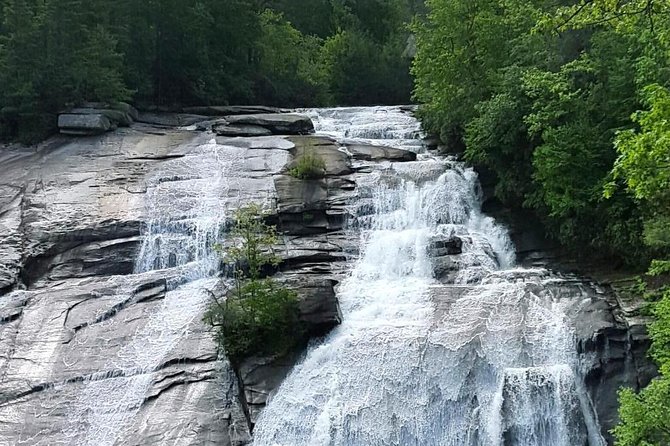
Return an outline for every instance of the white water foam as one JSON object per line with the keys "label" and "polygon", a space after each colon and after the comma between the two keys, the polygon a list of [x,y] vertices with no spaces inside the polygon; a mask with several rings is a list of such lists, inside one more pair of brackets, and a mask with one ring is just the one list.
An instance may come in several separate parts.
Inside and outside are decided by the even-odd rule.
{"label": "white water foam", "polygon": [[[121,440],[140,409],[160,367],[171,352],[200,320],[208,300],[207,289],[211,289],[218,279],[212,277],[218,268],[219,259],[213,247],[218,241],[228,211],[222,204],[222,197],[229,195],[230,184],[229,177],[240,168],[240,150],[232,147],[220,147],[212,140],[196,147],[193,152],[182,158],[167,162],[149,183],[146,198],[147,214],[151,216],[143,235],[143,242],[135,267],[135,273],[140,274],[156,270],[166,270],[168,292],[160,304],[153,307],[146,316],[147,323],[135,332],[114,356],[109,358],[103,372],[87,381],[70,415],[70,426],[65,434],[75,445],[112,446]],[[99,324],[115,324],[119,316]],[[120,292],[131,292],[122,286]]]}
{"label": "white water foam", "polygon": [[[359,184],[359,200],[351,206],[359,215],[352,223],[352,235],[360,238],[360,254],[338,291],[344,322],[316,346],[312,347],[271,399],[254,429],[255,446],[447,446],[478,445],[547,446],[604,445],[578,373],[573,333],[564,311],[573,301],[561,298],[561,282],[543,270],[514,269],[514,252],[505,229],[481,213],[476,174],[459,163],[426,154],[418,162],[381,166]],[[419,123],[399,107],[312,110],[317,130],[341,140],[351,139],[421,151]],[[433,278],[433,261],[427,249],[433,237],[456,235],[463,241],[463,254],[457,256],[456,285],[442,285]]]}

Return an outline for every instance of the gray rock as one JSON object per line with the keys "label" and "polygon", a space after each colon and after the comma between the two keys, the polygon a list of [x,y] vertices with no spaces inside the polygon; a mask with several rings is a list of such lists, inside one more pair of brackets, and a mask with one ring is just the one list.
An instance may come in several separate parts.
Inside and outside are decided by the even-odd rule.
{"label": "gray rock", "polygon": [[132,116],[128,113],[121,110],[112,109],[96,108],[75,108],[68,111],[69,114],[81,114],[85,115],[94,114],[100,114],[108,118],[110,122],[122,127],[126,127],[130,126],[133,122]]}
{"label": "gray rock", "polygon": [[454,255],[462,253],[463,242],[462,239],[456,236],[445,237],[439,236],[431,239],[428,249],[429,256],[438,257],[449,255]]}
{"label": "gray rock", "polygon": [[208,116],[190,114],[176,113],[165,113],[141,111],[138,116],[137,121],[143,123],[165,127],[181,127],[193,125],[199,122],[208,120]]}
{"label": "gray rock", "polygon": [[58,126],[62,134],[77,136],[84,136],[100,134],[108,131],[113,128],[112,123],[104,114],[61,114],[58,118]]}
{"label": "gray rock", "polygon": [[314,127],[312,121],[308,116],[304,115],[288,113],[282,114],[275,113],[273,114],[255,114],[231,116],[225,117],[230,125],[251,125],[263,127],[269,130],[274,134],[283,135],[301,135],[314,133]]}
{"label": "gray rock", "polygon": [[131,105],[127,103],[123,102],[108,103],[98,102],[86,102],[80,105],[82,108],[97,109],[109,109],[121,111],[129,115],[132,119],[136,121],[139,115],[137,110]]}
{"label": "gray rock", "polygon": [[273,132],[265,127],[254,125],[241,124],[235,125],[229,125],[225,123],[220,123],[212,125],[212,129],[218,136],[235,137],[247,137],[268,136],[273,134]]}
{"label": "gray rock", "polygon": [[291,150],[294,160],[287,165],[287,171],[293,168],[302,156],[309,154],[315,155],[322,160],[325,166],[325,170],[324,174],[327,176],[338,176],[350,174],[353,170],[347,155],[344,151],[340,150],[338,145],[332,139],[324,137],[308,136],[294,136],[287,139],[294,143],[295,147]]}
{"label": "gray rock", "polygon": [[372,145],[358,144],[347,144],[346,147],[347,151],[352,154],[353,158],[358,160],[373,161],[377,161],[386,160],[403,162],[404,161],[416,161],[416,153],[406,150],[389,147]]}

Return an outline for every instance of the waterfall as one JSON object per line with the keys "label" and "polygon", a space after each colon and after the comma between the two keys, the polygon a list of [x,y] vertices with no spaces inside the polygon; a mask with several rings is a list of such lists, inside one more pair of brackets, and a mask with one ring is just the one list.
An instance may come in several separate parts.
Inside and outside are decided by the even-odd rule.
{"label": "waterfall", "polygon": [[[419,123],[406,110],[396,107],[309,110],[318,131],[344,142],[365,142],[419,151],[416,163],[381,163],[360,179],[350,227],[351,236],[359,238],[359,253],[338,290],[344,322],[317,344],[313,345],[274,395],[254,427],[255,446],[461,446],[465,445],[548,446],[604,446],[591,405],[583,388],[573,331],[565,311],[581,304],[579,288],[546,270],[518,268],[506,229],[482,213],[477,175],[460,162],[423,153]],[[443,256],[433,248],[456,238],[462,243],[462,254]]]}
{"label": "waterfall", "polygon": [[[214,247],[218,241],[227,213],[226,198],[231,195],[230,173],[240,171],[241,149],[218,146],[214,141],[198,142],[188,155],[164,163],[148,182],[145,205],[150,217],[143,232],[143,242],[135,267],[135,274],[148,274],[162,269],[160,276],[166,280],[167,293],[161,303],[148,309],[147,323],[137,329],[133,336],[127,339],[115,356],[108,358],[100,376],[92,376],[86,383],[69,417],[70,426],[66,434],[73,444],[97,446],[110,446],[124,443],[123,438],[133,433],[127,431],[145,400],[145,395],[156,379],[156,371],[162,366],[166,357],[201,320],[208,298],[207,290],[213,288],[217,281],[213,276],[217,272],[219,259]],[[119,293],[130,293],[128,287],[121,284]],[[101,324],[119,323],[114,318]]]}

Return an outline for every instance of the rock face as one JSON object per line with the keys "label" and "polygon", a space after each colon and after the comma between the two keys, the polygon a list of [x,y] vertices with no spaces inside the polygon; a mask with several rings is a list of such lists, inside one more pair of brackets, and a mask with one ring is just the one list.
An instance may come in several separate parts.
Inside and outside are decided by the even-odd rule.
{"label": "rock face", "polygon": [[[247,202],[266,204],[282,237],[276,251],[281,257],[279,279],[298,289],[302,319],[310,337],[322,336],[342,321],[335,291],[357,242],[344,229],[356,188],[372,163],[409,162],[417,157],[411,152],[386,147],[350,144],[343,148],[331,138],[299,135],[314,132],[308,117],[257,107],[209,107],[185,110],[185,114],[136,113],[132,108],[107,110],[100,104],[87,104],[75,113],[61,115],[63,129],[76,135],[106,132],[125,121],[133,125],[86,139],[55,138],[32,150],[0,150],[0,335],[0,443],[30,445],[73,444],[162,445],[248,445],[257,415],[299,358],[299,353],[285,358],[250,358],[235,368],[223,358],[201,318],[202,308],[189,306],[167,311],[172,303],[187,299],[197,290],[179,288],[185,279],[179,269],[164,265],[139,271],[137,264],[149,226],[194,227],[192,212],[201,201],[206,209],[232,209]],[[655,373],[645,356],[648,340],[634,302],[623,301],[612,288],[589,284],[588,304],[572,315],[576,322],[578,343],[587,374],[587,386],[605,430],[614,424],[616,390],[620,384],[641,386]],[[151,370],[132,371],[122,364],[151,350],[153,342],[138,343],[138,335],[158,321],[178,326],[179,330],[162,330],[174,337]],[[442,269],[435,274],[447,283],[455,272],[467,238],[451,235],[428,240],[427,249]],[[324,160],[326,173],[322,179],[303,181],[286,174],[299,157],[312,152]],[[450,286],[450,295],[434,296],[437,307],[446,309],[464,287]],[[175,129],[209,120],[216,134]],[[110,424],[104,422],[120,406],[128,416]],[[183,321],[157,316],[186,314],[191,315]],[[528,252],[541,251],[530,241],[522,248]],[[201,200],[198,190],[207,190],[212,201]],[[226,174],[210,176],[222,167],[225,159]],[[245,137],[224,127],[246,130]],[[211,121],[210,116],[222,116],[225,121]],[[169,214],[161,213],[169,200]],[[214,285],[211,292],[223,293]]]}
{"label": "rock face", "polygon": [[244,125],[249,125],[262,127],[270,130],[272,134],[285,135],[301,135],[314,133],[314,127],[310,118],[304,115],[284,113],[282,114],[274,113],[276,114],[253,114],[229,116],[225,118],[228,123],[233,126]]}
{"label": "rock face", "polygon": [[112,129],[112,123],[104,114],[60,114],[58,120],[58,125],[61,133],[71,135],[94,135],[106,132]]}
{"label": "rock face", "polygon": [[385,160],[400,161],[416,161],[416,153],[410,151],[389,147],[371,145],[357,144],[347,144],[346,147],[347,151],[352,154],[353,158],[358,160],[373,161]]}
{"label": "rock face", "polygon": [[100,134],[114,129],[119,126],[124,127],[130,126],[139,116],[136,110],[130,105],[123,103],[114,104],[86,103],[81,107],[72,109],[59,115],[58,122],[58,126],[62,134],[78,136],[83,136]]}
{"label": "rock face", "polygon": [[[217,192],[217,206],[233,208],[248,202],[275,203],[275,219],[285,236],[277,249],[283,257],[280,278],[296,287],[300,298],[301,317],[311,336],[321,336],[342,320],[334,289],[346,259],[343,252],[349,242],[341,229],[345,211],[343,206],[354,187],[348,156],[327,138],[318,150],[328,160],[329,176],[316,188],[282,174],[298,153],[313,146],[314,141],[276,137],[214,139],[213,135],[169,128],[163,125],[184,125],[183,115],[156,116],[157,127],[140,124],[86,140],[54,139],[33,150],[11,150],[0,152],[3,174],[0,186],[0,346],[0,437],[9,444],[50,444],[94,441],[109,438],[100,404],[115,396],[115,385],[137,387],[126,409],[133,414],[113,428],[119,444],[209,444],[240,445],[248,443],[254,418],[265,403],[258,395],[269,395],[297,358],[258,358],[252,374],[243,367],[235,370],[220,355],[210,333],[198,315],[187,323],[186,336],[178,335],[152,372],[136,374],[118,364],[142,353],[129,351],[133,340],[171,302],[181,280],[177,269],[156,269],[138,273],[137,264],[147,224],[160,215],[165,200],[152,201],[151,194],[160,191],[175,207],[171,212],[177,220],[182,204],[185,215],[198,202],[196,191],[213,183],[202,174],[215,172],[216,152],[227,159],[226,187]],[[289,117],[287,122],[273,118],[277,129],[284,125],[307,130],[302,118]],[[320,213],[313,221],[308,212]]]}

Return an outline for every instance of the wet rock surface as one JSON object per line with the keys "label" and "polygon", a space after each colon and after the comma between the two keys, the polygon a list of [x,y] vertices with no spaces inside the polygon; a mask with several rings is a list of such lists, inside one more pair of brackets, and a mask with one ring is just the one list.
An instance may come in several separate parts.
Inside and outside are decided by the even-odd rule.
{"label": "wet rock surface", "polygon": [[[300,297],[301,319],[307,324],[310,336],[322,336],[342,321],[335,291],[356,244],[344,227],[357,186],[366,171],[366,163],[411,161],[417,156],[405,150],[359,144],[343,147],[330,138],[313,136],[270,137],[267,133],[312,133],[311,121],[277,109],[208,107],[177,114],[123,112],[137,122],[127,128],[85,139],[54,138],[36,148],[0,150],[3,173],[0,185],[0,443],[35,445],[70,444],[81,442],[81,423],[91,382],[113,385],[121,378],[142,379],[143,373],[131,378],[109,358],[128,354],[122,349],[164,303],[178,278],[174,271],[160,270],[137,273],[134,266],[152,210],[147,207],[147,195],[157,174],[172,200],[182,200],[203,178],[187,174],[191,166],[208,165],[213,157],[202,145],[236,156],[228,187],[220,195],[218,205],[233,208],[251,201],[269,204],[282,238],[277,250],[282,258],[278,279],[296,286]],[[252,426],[266,403],[300,356],[299,352],[286,358],[251,358],[235,370],[219,353],[207,327],[196,316],[150,375],[145,394],[116,444],[246,445],[250,440]],[[619,385],[643,386],[655,371],[645,355],[649,341],[635,302],[623,301],[611,287],[589,284],[583,304],[573,315],[577,337],[588,372],[587,386],[605,431],[615,423],[616,391]],[[430,241],[427,247],[443,271],[435,275],[452,281],[465,241],[454,235]],[[264,131],[262,136],[246,137],[174,129],[199,123],[221,115],[226,116],[226,125]],[[286,174],[297,158],[307,152],[316,153],[326,164],[325,178],[303,181]],[[465,293],[466,287],[445,285],[445,292],[431,298],[445,312],[452,301]],[[89,106],[78,115],[103,124],[110,118]],[[542,252],[530,239],[521,249],[532,254]]]}

